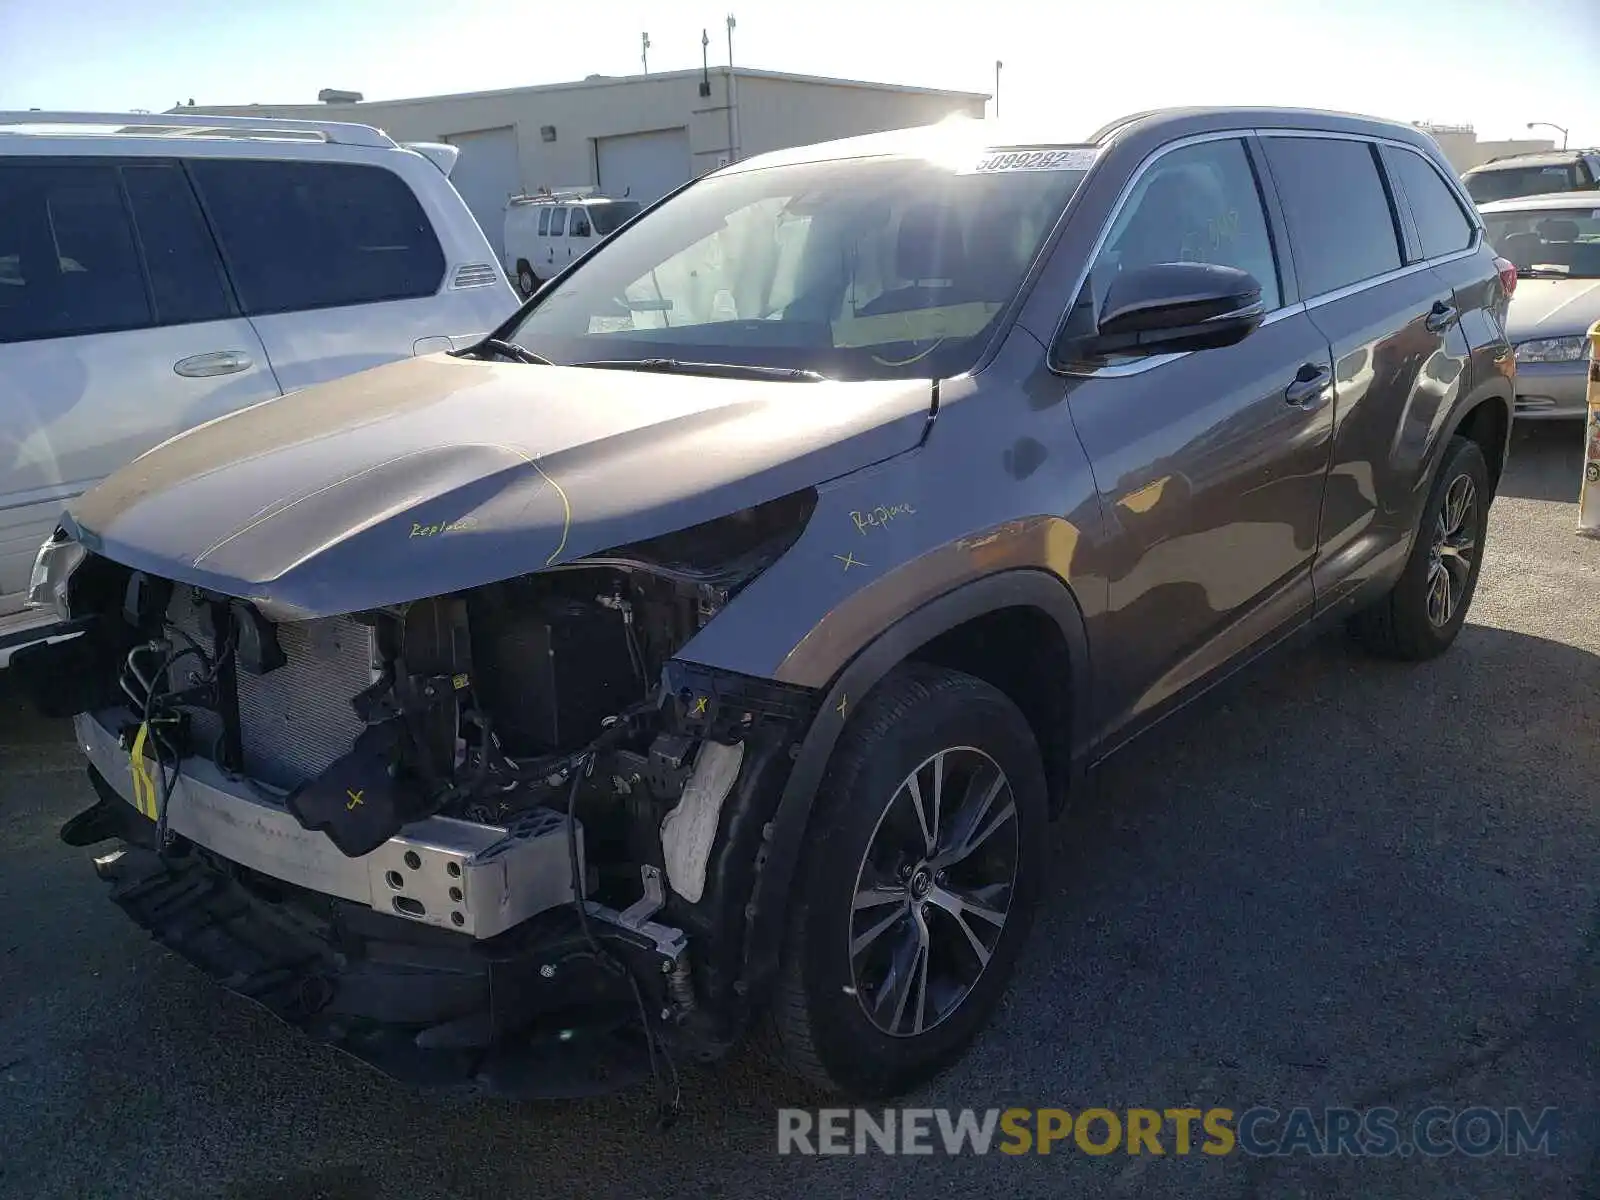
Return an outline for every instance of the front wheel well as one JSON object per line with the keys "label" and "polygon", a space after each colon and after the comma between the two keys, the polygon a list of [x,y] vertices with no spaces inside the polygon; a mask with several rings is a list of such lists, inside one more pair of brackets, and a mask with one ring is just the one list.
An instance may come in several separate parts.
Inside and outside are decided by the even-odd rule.
{"label": "front wheel well", "polygon": [[908,656],[909,660],[943,667],[979,678],[1002,691],[1019,709],[1030,726],[1040,750],[1049,787],[1051,814],[1059,813],[1067,797],[1071,772],[1071,674],[1073,667],[1068,642],[1056,621],[1039,608],[1019,606],[994,610],[975,617],[933,638]]}
{"label": "front wheel well", "polygon": [[1509,417],[1504,404],[1497,397],[1490,397],[1479,403],[1466,414],[1457,428],[1457,433],[1478,444],[1488,468],[1491,495],[1497,491],[1506,451],[1506,441],[1509,430]]}

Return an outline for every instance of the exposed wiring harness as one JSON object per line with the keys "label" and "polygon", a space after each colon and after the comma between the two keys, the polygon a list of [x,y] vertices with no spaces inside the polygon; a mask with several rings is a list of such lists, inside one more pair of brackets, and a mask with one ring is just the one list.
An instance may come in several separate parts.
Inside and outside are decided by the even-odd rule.
{"label": "exposed wiring harness", "polygon": [[[681,1083],[678,1071],[665,1042],[657,1032],[636,973],[623,961],[603,947],[590,922],[585,898],[586,886],[577,846],[576,804],[583,780],[589,775],[600,749],[627,734],[633,709],[612,719],[596,740],[579,753],[572,770],[566,801],[566,842],[575,907],[581,932],[596,960],[626,979],[631,988],[644,1038],[651,1073],[658,1100],[658,1127],[665,1131],[674,1124],[681,1112]],[[663,1063],[667,1073],[666,1079],[662,1073]]]}
{"label": "exposed wiring harness", "polygon": [[[158,853],[166,850],[171,837],[169,823],[170,798],[182,775],[182,746],[165,735],[162,728],[176,726],[183,703],[178,697],[215,686],[219,674],[233,656],[237,638],[233,632],[215,662],[189,634],[168,624],[163,631],[188,643],[180,648],[166,637],[135,646],[126,656],[120,687],[141,712],[141,736],[134,741],[133,756],[140,757],[146,744],[153,747],[157,770],[155,795],[151,797],[156,824],[155,847]],[[202,670],[184,689],[170,686],[171,668],[191,655],[202,663]],[[163,655],[154,673],[147,675],[139,668],[142,656]],[[168,775],[168,756],[172,759],[170,779]],[[144,769],[139,762],[135,771]]]}

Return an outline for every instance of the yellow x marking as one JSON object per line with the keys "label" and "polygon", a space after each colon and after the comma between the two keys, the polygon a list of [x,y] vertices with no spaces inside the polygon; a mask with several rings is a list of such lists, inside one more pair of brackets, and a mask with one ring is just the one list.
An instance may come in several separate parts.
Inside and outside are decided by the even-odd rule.
{"label": "yellow x marking", "polygon": [[844,555],[833,555],[833,557],[842,563],[844,571],[848,571],[853,566],[866,567],[870,565],[863,561],[855,558],[852,552],[848,552]]}
{"label": "yellow x marking", "polygon": [[690,716],[697,716],[703,715],[707,712],[708,697],[699,697],[691,711]]}
{"label": "yellow x marking", "polygon": [[347,789],[348,802],[346,806],[348,811],[353,811],[355,808],[363,803],[364,789],[358,791],[354,791]]}

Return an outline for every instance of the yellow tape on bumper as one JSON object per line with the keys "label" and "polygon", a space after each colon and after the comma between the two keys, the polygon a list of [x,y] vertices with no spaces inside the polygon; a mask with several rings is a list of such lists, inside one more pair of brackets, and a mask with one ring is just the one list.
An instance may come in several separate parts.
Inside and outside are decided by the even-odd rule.
{"label": "yellow tape on bumper", "polygon": [[129,753],[130,767],[134,788],[134,805],[140,813],[152,820],[158,819],[158,794],[154,781],[150,775],[144,753],[149,731],[148,723],[143,723],[139,728]]}

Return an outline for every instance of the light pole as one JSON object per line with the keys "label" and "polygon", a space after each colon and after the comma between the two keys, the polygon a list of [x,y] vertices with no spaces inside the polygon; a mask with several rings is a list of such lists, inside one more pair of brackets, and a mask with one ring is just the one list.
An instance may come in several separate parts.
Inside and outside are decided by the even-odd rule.
{"label": "light pole", "polygon": [[1568,129],[1550,122],[1536,121],[1527,123],[1526,128],[1531,130],[1537,127],[1547,127],[1559,131],[1562,136],[1561,150],[1567,150]]}
{"label": "light pole", "polygon": [[739,158],[739,132],[737,90],[733,53],[733,33],[736,27],[735,15],[729,13],[726,18],[728,53],[729,89],[730,161],[735,163]]}
{"label": "light pole", "polygon": [[641,61],[644,74],[648,75],[648,54],[651,44],[648,32],[641,33]]}
{"label": "light pole", "polygon": [[1001,71],[1003,67],[1003,62],[997,58],[994,65],[995,75],[994,97],[995,103],[995,117],[998,119],[1000,115],[1000,89]]}

